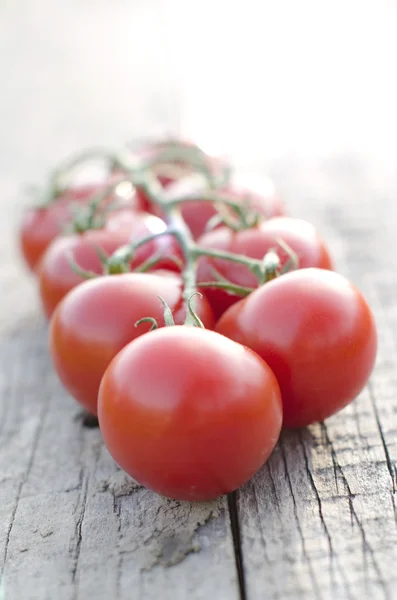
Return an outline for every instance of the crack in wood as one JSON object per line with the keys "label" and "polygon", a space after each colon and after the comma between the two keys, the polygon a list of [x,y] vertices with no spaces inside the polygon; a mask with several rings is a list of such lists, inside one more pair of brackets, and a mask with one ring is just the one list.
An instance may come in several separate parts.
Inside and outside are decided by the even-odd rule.
{"label": "crack in wood", "polygon": [[308,567],[308,570],[312,584],[313,590],[316,598],[322,599],[322,595],[320,589],[315,573],[312,567],[311,561],[306,549],[305,540],[300,522],[297,508],[297,504],[291,480],[285,453],[284,443],[282,441],[280,444],[281,453],[285,471],[285,477],[287,481],[290,493],[292,498],[294,510],[294,515],[297,527],[298,532],[301,540],[302,552]]}
{"label": "crack in wood", "polygon": [[7,529],[5,548],[0,573],[0,581],[2,579],[6,566],[10,541],[19,504],[24,486],[27,481],[33,465],[35,456],[39,441],[44,425],[45,418],[50,405],[50,398],[47,394],[46,399],[42,406],[42,409],[40,413],[39,420],[32,444],[32,448],[28,464],[26,470],[18,487],[15,503],[11,516],[10,524]]}
{"label": "crack in wood", "polygon": [[380,568],[376,559],[376,555],[372,547],[368,542],[364,527],[354,507],[353,501],[354,495],[352,494],[350,486],[345,476],[342,468],[338,461],[336,453],[328,433],[326,424],[322,423],[321,425],[324,431],[328,446],[333,456],[333,461],[341,478],[348,495],[348,500],[352,523],[355,521],[359,529],[362,539],[363,553],[365,572],[366,577],[368,581],[367,562],[367,550],[370,555],[372,562],[375,571],[384,596],[388,600],[390,597],[386,583],[383,578]]}
{"label": "crack in wood", "polygon": [[[88,490],[88,480],[86,477],[82,484],[81,495],[82,500],[79,514],[77,519],[75,528],[76,544],[74,552],[74,564],[71,573],[73,583],[77,582],[76,581],[77,571],[81,548],[82,540],[82,527],[85,515],[86,509],[86,505]],[[77,588],[75,588],[75,596],[77,599]]]}
{"label": "crack in wood", "polygon": [[233,492],[227,496],[231,530],[232,533],[234,548],[235,563],[238,577],[240,600],[247,600],[247,596],[245,578],[242,550],[240,525],[237,504],[237,492]]}
{"label": "crack in wood", "polygon": [[[71,577],[73,588],[73,600],[77,600],[78,594],[78,569],[83,539],[83,525],[87,509],[87,505],[91,475],[94,473],[99,458],[100,450],[100,446],[94,446],[94,456],[91,470],[85,475],[85,471],[84,464],[81,464],[79,478],[80,476],[80,486],[81,490],[79,500],[81,501],[80,508],[75,527],[75,538],[76,542],[73,554],[73,566],[71,572]],[[84,440],[81,438],[82,446],[84,445]]]}
{"label": "crack in wood", "polygon": [[321,497],[316,485],[313,475],[311,471],[305,445],[302,434],[302,431],[299,431],[299,437],[305,462],[306,472],[307,472],[310,484],[315,495],[318,506],[318,512],[321,524],[327,539],[329,552],[331,572],[333,573],[333,565],[335,561],[344,584],[349,597],[349,598],[353,598],[352,592],[347,581],[344,573],[340,565],[335,552],[334,552],[331,535],[324,518]]}
{"label": "crack in wood", "polygon": [[[391,458],[385,437],[380,420],[375,398],[372,382],[370,381],[368,384],[369,395],[374,412],[378,430],[381,439],[386,461],[386,462],[392,485],[392,498],[396,491],[396,483],[395,466]],[[395,512],[395,505],[394,510]]]}

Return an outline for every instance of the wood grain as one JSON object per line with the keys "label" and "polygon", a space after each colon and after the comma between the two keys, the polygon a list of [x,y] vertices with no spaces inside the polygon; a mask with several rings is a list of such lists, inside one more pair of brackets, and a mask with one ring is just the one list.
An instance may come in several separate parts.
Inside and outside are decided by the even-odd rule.
{"label": "wood grain", "polygon": [[[324,423],[312,426],[302,431],[285,433],[267,465],[240,493],[238,502],[247,597],[254,600],[261,598],[394,598],[397,592],[395,564],[397,558],[396,465],[397,418],[396,341],[395,304],[397,279],[393,267],[396,261],[396,244],[394,230],[397,215],[390,199],[397,193],[397,178],[379,180],[381,174],[371,172],[366,164],[355,160],[350,164],[331,160],[326,164],[279,167],[278,179],[290,201],[292,211],[316,223],[327,239],[336,259],[338,269],[353,280],[366,295],[374,311],[380,332],[378,364],[368,386],[353,404]],[[379,199],[381,188],[386,196]]]}

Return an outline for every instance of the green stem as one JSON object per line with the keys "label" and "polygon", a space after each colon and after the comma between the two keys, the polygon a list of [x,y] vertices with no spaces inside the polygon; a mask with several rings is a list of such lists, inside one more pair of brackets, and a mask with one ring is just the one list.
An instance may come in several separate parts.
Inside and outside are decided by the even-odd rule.
{"label": "green stem", "polygon": [[249,295],[256,288],[252,288],[236,285],[231,282],[227,282],[219,281],[220,282],[212,281],[207,282],[201,282],[197,284],[197,287],[204,288],[215,288],[222,289],[233,294],[238,296],[245,297]]}
{"label": "green stem", "polygon": [[189,202],[203,202],[223,206],[232,210],[235,214],[239,222],[233,229],[238,230],[242,228],[250,228],[256,225],[261,217],[257,213],[248,211],[242,204],[237,201],[232,200],[224,194],[206,190],[192,194],[169,200],[165,198],[163,188],[154,175],[142,169],[142,170],[129,173],[132,183],[140,188],[149,199],[151,203],[162,207],[163,211],[167,214],[173,210],[174,208]]}
{"label": "green stem", "polygon": [[109,172],[118,167],[123,168],[122,164],[119,159],[119,154],[102,148],[92,148],[84,151],[67,159],[58,166],[52,173],[50,180],[50,190],[52,190],[52,199],[56,199],[54,198],[66,190],[68,186],[67,180],[71,173],[76,167],[89,161],[101,159],[106,161]]}
{"label": "green stem", "polygon": [[[230,175],[230,170],[228,166],[221,166],[219,175],[214,170],[208,155],[203,152],[198,146],[193,146],[175,143],[171,143],[159,148],[150,156],[143,161],[137,161],[136,157],[129,155],[120,155],[120,163],[123,169],[132,174],[138,170],[142,171],[153,170],[155,167],[167,164],[178,163],[189,166],[194,171],[202,174],[210,187],[215,188],[225,184],[228,180]],[[141,185],[137,180],[136,185]]]}
{"label": "green stem", "polygon": [[174,235],[174,232],[170,228],[165,230],[145,237],[131,244],[120,247],[110,256],[107,262],[107,274],[115,274],[128,272],[129,268],[129,264],[138,248],[157,239],[162,236],[169,235]]}
{"label": "green stem", "polygon": [[184,258],[185,264],[182,272],[183,290],[182,297],[186,307],[190,308],[187,312],[185,321],[185,325],[197,326],[197,319],[195,318],[196,310],[196,296],[197,292],[196,277],[198,255],[194,253],[195,243],[191,233],[184,220],[178,207],[172,207],[167,210],[170,229],[178,242]]}
{"label": "green stem", "polygon": [[246,266],[249,268],[261,266],[263,261],[256,259],[250,258],[246,256],[228,252],[223,250],[204,248],[195,244],[195,246],[193,249],[193,253],[197,256],[206,256],[211,257],[217,259],[221,259],[225,260]]}
{"label": "green stem", "polygon": [[206,190],[203,191],[173,199],[166,202],[170,206],[174,206],[186,203],[193,202],[198,202],[198,201],[206,203],[219,204],[226,206],[232,209],[236,212],[240,213],[242,208],[241,204],[239,202],[231,200],[229,197],[221,193],[214,192]]}
{"label": "green stem", "polygon": [[[101,191],[94,194],[88,205],[82,205],[79,209],[71,225],[72,229],[73,230],[79,233],[92,229],[102,228],[104,224],[104,219],[98,211],[101,209],[101,205],[117,188],[122,182],[129,182],[129,177],[125,175],[121,175],[117,179],[105,186]],[[110,203],[108,207],[102,207],[103,214],[107,214],[116,208],[120,208],[120,203],[115,200]]]}

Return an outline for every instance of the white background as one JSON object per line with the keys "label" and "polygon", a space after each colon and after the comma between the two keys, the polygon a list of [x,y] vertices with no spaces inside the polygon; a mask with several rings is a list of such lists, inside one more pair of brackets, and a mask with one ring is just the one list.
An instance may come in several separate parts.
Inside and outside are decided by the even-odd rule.
{"label": "white background", "polygon": [[373,160],[397,162],[397,3],[391,0],[199,0],[71,0],[67,2],[43,0],[3,0],[0,4],[0,52],[1,56],[0,125],[12,122],[16,136],[1,140],[0,168],[3,178],[18,165],[28,172],[47,167],[50,153],[55,160],[79,148],[83,138],[87,145],[102,143],[115,144],[136,134],[166,131],[192,136],[211,150],[229,153],[238,160],[255,161],[276,158],[360,154],[371,156]]}

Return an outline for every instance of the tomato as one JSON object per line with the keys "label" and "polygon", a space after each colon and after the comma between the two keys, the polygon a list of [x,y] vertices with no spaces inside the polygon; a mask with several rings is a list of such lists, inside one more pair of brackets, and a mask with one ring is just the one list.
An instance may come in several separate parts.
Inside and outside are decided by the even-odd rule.
{"label": "tomato", "polygon": [[53,239],[60,233],[62,229],[72,219],[71,204],[84,202],[94,194],[96,189],[92,186],[85,186],[68,191],[47,207],[37,207],[29,209],[24,213],[19,233],[21,250],[26,263],[33,272],[36,268],[43,254]]}
{"label": "tomato", "polygon": [[377,344],[376,326],[371,311],[362,295],[347,279],[331,271],[312,268],[289,273],[269,282],[227,310],[218,322],[216,329],[219,333],[248,346],[260,355],[268,364],[275,374],[281,389],[285,427],[290,428],[305,426],[316,421],[321,421],[344,407],[355,398],[367,382],[375,361]]}
{"label": "tomato", "polygon": [[[129,242],[136,242],[148,236],[164,232],[166,228],[165,222],[157,216],[148,213],[125,209],[116,212],[109,217],[105,226],[106,230],[112,232],[129,236]],[[177,271],[181,270],[177,263],[183,263],[183,256],[180,248],[175,238],[171,235],[162,235],[138,248],[131,263],[131,269],[138,267],[147,260],[156,256],[160,257],[163,259],[155,264],[156,268]]]}
{"label": "tomato", "polygon": [[[99,275],[103,272],[103,267],[97,251],[99,247],[108,257],[120,247],[165,229],[165,224],[155,216],[131,211],[124,211],[118,214],[113,215],[107,224],[107,228],[102,230],[91,230],[84,233],[58,237],[52,243],[43,256],[39,269],[39,278],[40,294],[45,315],[49,318],[60,301],[71,289],[82,282],[83,278],[72,269],[70,262],[71,258],[83,270],[90,271]],[[146,244],[138,249],[130,265],[132,270],[140,265],[149,258],[158,254],[165,258],[156,266],[176,270],[176,265],[167,256],[176,255],[179,251],[174,238],[170,236],[164,236]]]}
{"label": "tomato", "polygon": [[[165,138],[159,140],[140,144],[135,150],[136,159],[142,163],[146,161],[154,158],[160,153],[166,150],[169,143]],[[183,167],[180,161],[172,161],[156,165],[152,168],[154,173],[163,187],[166,188],[172,184],[178,179],[177,172],[173,167]],[[150,200],[142,189],[138,187],[136,193],[143,210],[162,216],[162,214],[156,206],[152,206]],[[179,143],[189,149],[194,148],[194,144],[180,139]],[[173,172],[175,170],[175,176]]]}
{"label": "tomato", "polygon": [[[72,205],[79,204],[88,202],[94,195],[101,192],[105,184],[100,184],[92,184],[69,189],[46,207],[40,207],[30,208],[24,213],[20,227],[19,236],[20,246],[22,254],[27,265],[31,271],[35,271],[43,254],[50,244],[73,219]],[[130,195],[126,198],[125,189],[121,190],[121,195],[124,200],[129,200],[132,204],[136,203],[133,196],[132,188],[130,188]]]}
{"label": "tomato", "polygon": [[128,344],[114,359],[106,371],[99,392],[98,413],[101,430],[106,446],[119,465],[140,483],[156,492],[175,499],[195,501],[209,500],[233,491],[246,482],[264,463],[272,451],[279,437],[282,415],[279,387],[271,370],[255,353],[211,331],[187,327],[168,327],[150,333]]}
{"label": "tomato", "polygon": [[[216,192],[235,202],[247,202],[253,211],[267,218],[284,215],[285,210],[280,198],[276,195],[272,182],[265,177],[239,173],[235,173],[227,186],[216,191]],[[199,238],[205,231],[209,221],[217,212],[213,204],[199,200],[191,202],[187,202],[180,206],[183,217],[195,239]],[[166,197],[170,200],[187,195],[197,195],[206,188],[200,177],[196,177],[185,178],[168,187]],[[160,217],[162,212],[156,212]]]}
{"label": "tomato", "polygon": [[[50,345],[53,364],[64,386],[86,409],[95,414],[97,410],[97,395],[102,376],[113,357],[129,342],[148,331],[150,324],[144,323],[135,328],[135,322],[145,317],[154,317],[160,326],[164,326],[163,307],[157,296],[165,300],[173,312],[175,322],[180,324],[184,322],[186,312],[182,297],[182,282],[178,275],[170,272],[149,274],[131,273],[102,277],[84,282],[69,293],[59,305],[52,318],[50,328]],[[196,309],[206,327],[211,328],[215,325],[212,313],[206,298],[197,298]]]}
{"label": "tomato", "polygon": [[[303,220],[287,217],[276,217],[261,223],[255,228],[234,232],[226,227],[221,227],[205,234],[198,240],[198,244],[204,248],[221,250],[244,255],[261,260],[270,249],[275,248],[283,266],[288,259],[288,255],[277,243],[278,238],[284,240],[298,256],[300,268],[315,267],[327,269],[332,269],[332,262],[325,244],[311,224]],[[257,280],[250,270],[246,266],[223,260],[204,256],[200,258],[198,270],[198,282],[215,281],[214,268],[225,278],[238,285],[245,287],[257,287]],[[214,288],[206,288],[206,294],[214,310],[216,317],[220,317],[227,308],[239,300],[238,296],[229,294],[223,290]]]}

